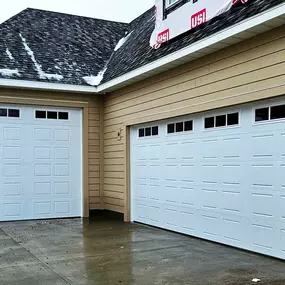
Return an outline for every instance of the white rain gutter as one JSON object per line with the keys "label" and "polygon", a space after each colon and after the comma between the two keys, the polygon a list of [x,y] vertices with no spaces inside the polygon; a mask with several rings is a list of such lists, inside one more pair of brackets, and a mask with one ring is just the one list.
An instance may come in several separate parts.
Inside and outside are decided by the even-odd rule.
{"label": "white rain gutter", "polygon": [[15,88],[28,89],[41,90],[54,91],[58,91],[74,93],[87,93],[92,94],[97,93],[97,88],[92,86],[71,85],[71,84],[49,83],[50,82],[29,81],[24,80],[8,79],[0,79],[0,87]]}
{"label": "white rain gutter", "polygon": [[[276,18],[281,16],[285,14],[285,3],[275,7],[253,17],[245,20],[219,32],[212,35],[205,39],[199,41],[189,46],[155,61],[137,69],[114,79],[101,85],[97,86],[97,91],[99,92],[111,90],[115,90],[121,86],[127,86],[126,82],[130,80],[130,81],[135,82],[137,78],[144,74],[145,75],[150,72],[153,72],[150,76],[154,75],[154,71],[167,67],[170,63],[174,63],[175,61],[180,60],[184,57],[188,56],[205,48],[210,47],[222,41],[237,35],[241,33],[249,30],[257,26],[265,23]],[[148,76],[144,76],[145,79]]]}

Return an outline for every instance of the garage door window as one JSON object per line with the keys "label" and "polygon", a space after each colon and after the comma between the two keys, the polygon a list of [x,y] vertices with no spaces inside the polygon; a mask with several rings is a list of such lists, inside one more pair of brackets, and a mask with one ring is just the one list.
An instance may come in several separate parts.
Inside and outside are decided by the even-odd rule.
{"label": "garage door window", "polygon": [[36,110],[35,113],[35,118],[38,119],[50,119],[57,120],[55,119],[64,120],[68,120],[69,118],[69,113],[67,112],[62,112],[50,111]]}
{"label": "garage door window", "polygon": [[7,117],[7,109],[5,109],[1,108],[0,111],[0,117]]}
{"label": "garage door window", "polygon": [[18,109],[12,109],[0,108],[0,117],[18,118],[20,117],[20,110]]}
{"label": "garage door window", "polygon": [[280,106],[275,106],[271,107],[270,118],[272,120],[278,119],[282,119],[285,118],[285,105],[278,105]]}
{"label": "garage door window", "polygon": [[192,131],[193,131],[193,121],[191,120],[188,121],[180,122],[168,124],[167,127],[167,132],[168,134],[177,133]]}
{"label": "garage door window", "polygon": [[285,104],[281,105],[274,106],[261,108],[255,110],[255,122],[259,122],[273,120],[284,119],[285,117]]}
{"label": "garage door window", "polygon": [[144,137],[157,136],[159,134],[159,130],[158,126],[154,126],[152,127],[140,128],[138,131],[138,136],[140,137]]}
{"label": "garage door window", "polygon": [[256,122],[265,121],[269,120],[269,107],[265,108],[263,108],[257,109],[255,111],[255,120]]}
{"label": "garage door window", "polygon": [[204,124],[204,128],[207,129],[218,128],[222,127],[238,125],[239,123],[239,114],[237,111],[236,113],[232,113],[215,116],[205,118]]}
{"label": "garage door window", "polygon": [[47,114],[47,118],[50,119],[57,119],[57,112],[52,111],[48,111]]}

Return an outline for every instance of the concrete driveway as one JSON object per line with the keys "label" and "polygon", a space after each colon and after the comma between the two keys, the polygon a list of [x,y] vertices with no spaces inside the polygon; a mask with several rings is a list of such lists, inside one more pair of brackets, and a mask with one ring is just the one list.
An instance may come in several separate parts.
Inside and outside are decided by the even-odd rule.
{"label": "concrete driveway", "polygon": [[221,285],[238,285],[255,284],[252,279],[257,278],[262,280],[257,284],[269,284],[274,285],[285,284],[285,262],[253,254],[193,238],[145,226],[125,224],[119,221],[70,219],[66,220],[12,222],[0,224],[0,284],[37,285],[95,284],[102,285],[106,284],[173,285],[191,284],[196,285],[206,285],[210,284]]}

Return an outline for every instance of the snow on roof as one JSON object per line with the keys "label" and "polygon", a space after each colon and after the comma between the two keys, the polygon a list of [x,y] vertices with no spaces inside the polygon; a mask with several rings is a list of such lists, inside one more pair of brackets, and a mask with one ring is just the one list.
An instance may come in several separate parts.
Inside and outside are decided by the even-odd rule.
{"label": "snow on roof", "polygon": [[82,77],[84,81],[88,84],[92,86],[96,86],[99,85],[102,80],[103,80],[104,74],[106,72],[107,68],[103,69],[103,70],[99,72],[97,76],[88,76]]}
{"label": "snow on roof", "polygon": [[133,32],[133,31],[131,32],[125,36],[126,37],[120,39],[115,48],[114,51],[116,51],[122,47],[128,39]]}
{"label": "snow on roof", "polygon": [[19,33],[19,35],[21,39],[25,49],[28,55],[29,55],[31,59],[34,64],[36,71],[37,71],[40,78],[41,79],[55,79],[59,81],[59,80],[63,79],[63,76],[58,74],[50,74],[46,73],[42,70],[42,66],[38,63],[35,57],[34,53],[31,49],[27,43],[25,38],[23,37],[21,33]]}
{"label": "snow on roof", "polygon": [[8,48],[6,48],[6,53],[8,56],[10,60],[14,60],[14,58],[12,54]]}
{"label": "snow on roof", "polygon": [[15,76],[20,76],[19,70],[17,69],[0,69],[0,71],[1,75],[6,76],[13,76],[17,75]]}

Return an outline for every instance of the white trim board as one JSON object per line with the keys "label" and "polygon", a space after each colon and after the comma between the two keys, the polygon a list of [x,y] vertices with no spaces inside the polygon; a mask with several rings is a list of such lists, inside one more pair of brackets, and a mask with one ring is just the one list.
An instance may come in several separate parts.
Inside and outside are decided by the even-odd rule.
{"label": "white trim board", "polygon": [[0,87],[16,88],[31,89],[38,90],[57,91],[61,91],[75,93],[93,93],[91,94],[97,93],[97,88],[95,87],[89,86],[85,86],[66,84],[54,83],[35,81],[20,80],[12,79],[0,79]]}

